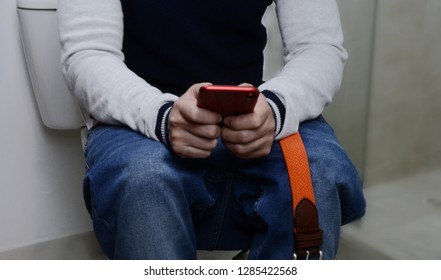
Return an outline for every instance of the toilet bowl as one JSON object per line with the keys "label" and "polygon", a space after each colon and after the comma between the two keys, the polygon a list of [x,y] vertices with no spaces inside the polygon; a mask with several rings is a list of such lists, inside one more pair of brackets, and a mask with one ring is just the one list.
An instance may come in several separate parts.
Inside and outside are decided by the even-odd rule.
{"label": "toilet bowl", "polygon": [[54,129],[77,129],[85,125],[77,103],[73,95],[71,95],[66,85],[63,77],[61,73],[60,60],[60,45],[58,32],[56,8],[57,8],[57,0],[17,0],[17,12],[18,16],[23,49],[32,86],[35,97],[42,121],[46,127]]}

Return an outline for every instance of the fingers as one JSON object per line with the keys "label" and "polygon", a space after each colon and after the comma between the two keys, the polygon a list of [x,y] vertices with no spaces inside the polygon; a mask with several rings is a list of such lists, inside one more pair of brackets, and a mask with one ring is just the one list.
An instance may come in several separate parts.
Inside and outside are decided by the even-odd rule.
{"label": "fingers", "polygon": [[171,148],[177,156],[192,158],[205,158],[209,156],[217,144],[217,138],[220,136],[221,130],[219,123],[223,120],[219,114],[197,107],[197,95],[201,86],[208,84],[207,83],[196,84],[190,87],[185,94],[180,97],[175,103],[172,108],[169,115],[168,122],[169,140]]}
{"label": "fingers", "polygon": [[237,143],[227,142],[223,137],[222,139],[223,145],[235,155],[236,157],[249,159],[254,158],[259,158],[267,155],[271,152],[271,148],[273,143],[273,136],[266,136],[268,137],[259,138],[253,141],[246,143]]}
{"label": "fingers", "polygon": [[264,97],[259,97],[256,107],[253,113],[244,115],[227,117],[223,122],[224,126],[221,133],[222,141],[223,143],[235,156],[243,158],[256,158],[264,156],[270,153],[274,139],[275,125],[275,121],[270,107]]}
{"label": "fingers", "polygon": [[210,83],[200,83],[192,86],[188,89],[186,93],[179,98],[175,103],[172,109],[173,111],[178,112],[181,117],[188,123],[199,124],[218,124],[223,120],[219,114],[197,107],[197,97],[199,93],[200,88],[205,85],[210,85]]}
{"label": "fingers", "polygon": [[209,156],[217,144],[217,140],[221,133],[221,128],[217,125],[205,125],[183,124],[178,124],[178,125],[171,120],[169,120],[169,140],[172,150],[179,156],[189,158],[205,158]]}
{"label": "fingers", "polygon": [[216,138],[220,136],[221,128],[217,123],[212,122],[208,124],[204,124],[202,120],[200,123],[193,122],[189,120],[184,116],[178,112],[171,112],[169,118],[169,132],[171,137],[173,137],[175,130],[179,134],[181,130],[189,133],[198,137],[209,139]]}
{"label": "fingers", "polygon": [[271,125],[270,120],[263,125],[256,129],[252,130],[234,130],[227,127],[223,127],[221,134],[222,141],[225,147],[231,151],[235,156],[242,158],[256,158],[264,156],[270,153],[271,149],[274,139],[274,126],[276,125]]}
{"label": "fingers", "polygon": [[211,152],[217,145],[218,138],[209,139],[196,136],[186,131],[179,131],[182,133],[174,133],[174,135],[170,136],[170,143],[171,147],[175,154],[181,157],[186,158],[206,158],[210,156]]}

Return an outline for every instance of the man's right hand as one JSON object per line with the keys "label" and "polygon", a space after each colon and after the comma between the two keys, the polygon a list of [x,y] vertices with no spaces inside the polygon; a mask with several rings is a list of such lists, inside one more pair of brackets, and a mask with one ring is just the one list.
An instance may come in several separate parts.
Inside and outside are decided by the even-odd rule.
{"label": "man's right hand", "polygon": [[222,118],[219,114],[197,107],[197,96],[200,88],[209,83],[202,83],[191,86],[179,99],[175,101],[170,113],[168,122],[169,136],[169,142],[174,153],[179,156],[185,158],[206,158],[210,155],[212,150],[216,147],[218,139],[221,133],[220,123],[222,122]]}

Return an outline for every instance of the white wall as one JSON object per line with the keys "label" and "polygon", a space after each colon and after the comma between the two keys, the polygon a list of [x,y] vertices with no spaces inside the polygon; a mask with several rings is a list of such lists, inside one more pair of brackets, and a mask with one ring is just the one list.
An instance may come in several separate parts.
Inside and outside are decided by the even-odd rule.
{"label": "white wall", "polygon": [[423,170],[441,167],[441,52],[441,0],[378,0],[378,10],[373,65],[372,88],[371,94],[367,145],[366,180],[369,185],[379,182],[405,176]]}
{"label": "white wall", "polygon": [[83,157],[79,136],[79,131],[56,131],[47,129],[42,125],[32,92],[21,47],[15,5],[15,0],[1,0],[0,5],[0,35],[1,39],[0,64],[0,180],[0,252],[15,248],[91,230],[90,220],[84,206],[82,198],[82,177],[84,170]]}
{"label": "white wall", "polygon": [[376,0],[338,0],[344,36],[344,45],[349,54],[349,58],[345,69],[341,89],[332,102],[325,111],[324,115],[333,127],[342,145],[346,150],[357,168],[360,174],[364,176],[365,168],[365,159],[367,127],[368,107],[370,87],[372,52],[374,35],[376,4]]}

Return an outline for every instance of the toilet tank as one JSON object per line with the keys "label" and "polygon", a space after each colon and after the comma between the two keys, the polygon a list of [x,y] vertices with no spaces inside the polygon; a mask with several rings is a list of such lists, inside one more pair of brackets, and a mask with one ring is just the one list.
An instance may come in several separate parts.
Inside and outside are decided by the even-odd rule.
{"label": "toilet tank", "polygon": [[17,0],[17,9],[23,48],[30,77],[35,97],[42,121],[45,126],[54,129],[76,129],[85,125],[77,103],[74,97],[70,93],[61,74],[60,59],[60,45],[58,32],[56,8],[57,8],[57,0]]}

